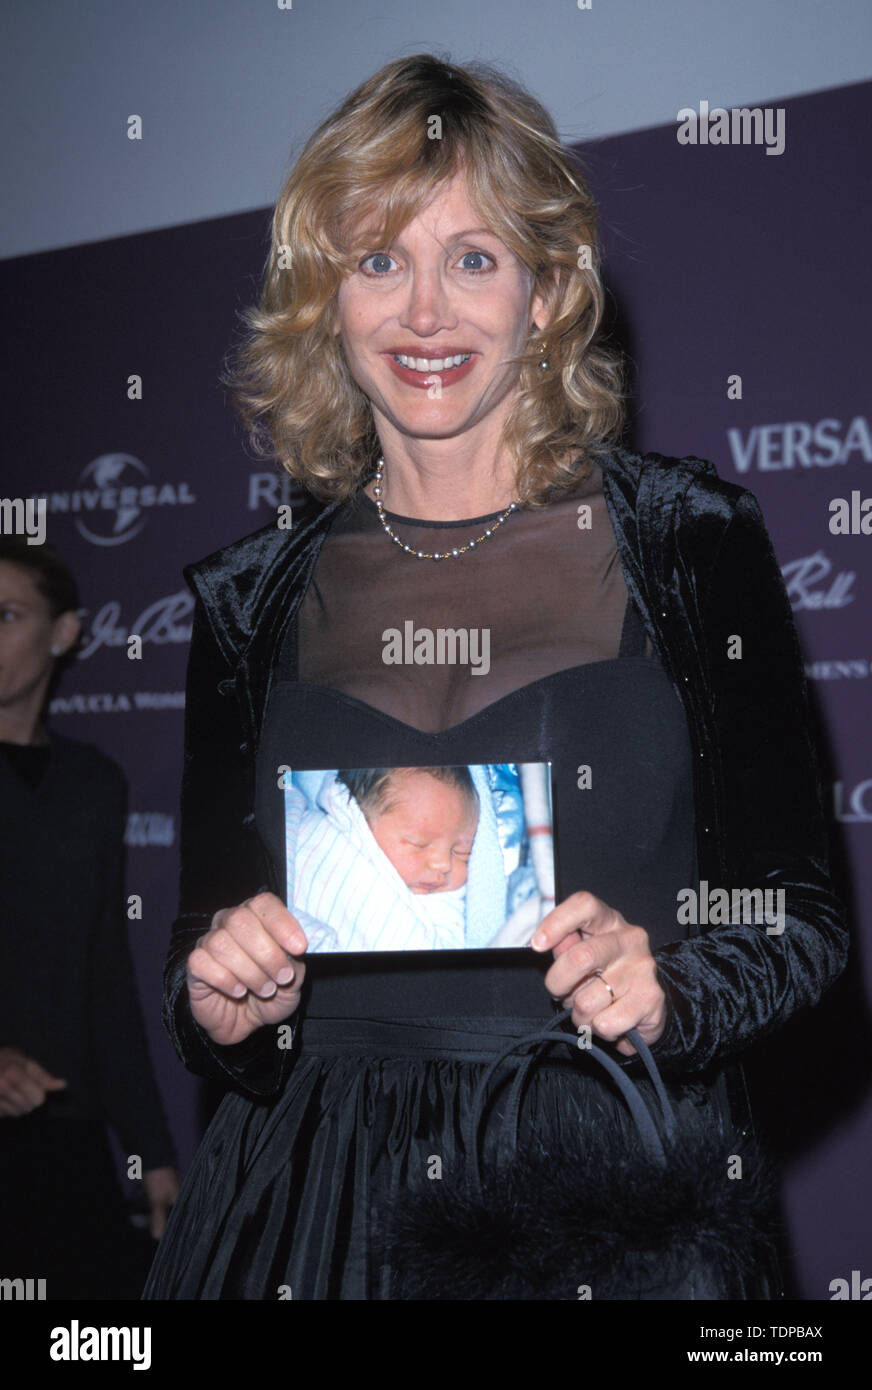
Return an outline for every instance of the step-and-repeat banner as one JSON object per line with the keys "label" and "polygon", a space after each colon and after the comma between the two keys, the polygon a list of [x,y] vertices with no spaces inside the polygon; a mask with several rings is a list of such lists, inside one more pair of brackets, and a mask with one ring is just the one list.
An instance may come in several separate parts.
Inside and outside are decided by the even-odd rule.
{"label": "step-and-repeat banner", "polygon": [[[585,146],[578,152],[600,203],[614,325],[635,364],[632,448],[709,457],[724,477],[753,490],[762,505],[795,609],[819,734],[836,867],[858,947],[848,976],[814,1015],[794,1022],[755,1056],[748,1068],[755,1109],[786,1158],[785,1201],[797,1253],[796,1294],[828,1299],[830,1282],[868,1264],[872,1232],[866,1172],[872,1125],[866,1004],[872,924],[872,631],[872,517],[862,506],[872,495],[868,330],[869,250],[866,172],[872,163],[871,84],[861,84],[761,107],[759,117],[712,111],[693,94],[674,124]],[[134,954],[156,1074],[183,1166],[197,1145],[205,1113],[201,1084],[181,1067],[160,1025],[161,970],[176,902],[184,679],[193,602],[181,566],[266,523],[290,494],[288,482],[249,454],[217,378],[242,306],[253,299],[266,252],[268,210],[3,262],[0,266],[8,351],[3,497],[47,498],[47,539],[68,559],[80,583],[86,638],[51,705],[51,722],[58,731],[97,744],[121,764],[129,780],[128,892],[142,896],[142,918],[125,924]],[[129,659],[128,634],[142,636],[141,659]]]}

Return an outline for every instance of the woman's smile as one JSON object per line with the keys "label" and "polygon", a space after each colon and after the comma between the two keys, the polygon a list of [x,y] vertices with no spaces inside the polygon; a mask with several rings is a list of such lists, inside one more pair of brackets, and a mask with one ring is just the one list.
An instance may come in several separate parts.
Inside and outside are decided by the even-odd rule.
{"label": "woman's smile", "polygon": [[420,355],[384,353],[383,356],[394,373],[400,380],[418,389],[429,390],[438,383],[441,390],[448,387],[470,374],[480,357],[476,353],[454,354],[440,357],[435,354],[428,358]]}

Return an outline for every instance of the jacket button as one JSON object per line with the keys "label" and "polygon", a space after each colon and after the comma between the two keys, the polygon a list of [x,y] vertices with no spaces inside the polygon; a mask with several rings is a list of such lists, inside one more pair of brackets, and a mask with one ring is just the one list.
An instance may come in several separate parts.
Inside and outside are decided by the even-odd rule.
{"label": "jacket button", "polygon": [[246,826],[250,826],[254,822],[255,818],[255,813],[251,812],[242,818],[242,824]]}
{"label": "jacket button", "polygon": [[217,689],[220,694],[224,696],[230,695],[235,689],[236,682],[234,678],[227,678],[222,680],[217,684]]}
{"label": "jacket button", "polygon": [[244,741],[239,744],[239,752],[245,754],[248,750],[249,746],[248,742]]}

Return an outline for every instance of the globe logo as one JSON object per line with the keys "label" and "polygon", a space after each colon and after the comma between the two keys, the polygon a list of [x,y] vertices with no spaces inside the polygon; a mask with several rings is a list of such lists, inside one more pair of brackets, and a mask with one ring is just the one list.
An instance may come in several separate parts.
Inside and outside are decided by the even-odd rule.
{"label": "globe logo", "polygon": [[148,510],[158,506],[172,506],[196,502],[186,482],[157,484],[150,482],[148,469],[139,459],[125,453],[107,453],[95,458],[81,471],[79,490],[72,494],[73,509],[77,512],[76,527],[84,538],[97,546],[115,546],[131,540],[142,531],[148,518]]}

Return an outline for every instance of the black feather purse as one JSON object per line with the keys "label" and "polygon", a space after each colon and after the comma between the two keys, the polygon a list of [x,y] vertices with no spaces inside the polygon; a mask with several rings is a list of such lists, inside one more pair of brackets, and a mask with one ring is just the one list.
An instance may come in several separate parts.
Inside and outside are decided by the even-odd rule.
{"label": "black feather purse", "polygon": [[[780,1276],[773,1242],[778,1226],[774,1211],[775,1173],[755,1141],[726,1135],[715,1120],[705,1087],[684,1085],[671,1100],[649,1048],[634,1030],[627,1033],[648,1075],[640,1086],[599,1046],[580,1047],[578,1035],[557,1028],[569,1017],[567,1009],[541,1031],[515,1040],[485,1069],[464,1125],[466,1156],[461,1172],[443,1172],[440,1182],[420,1179],[395,1196],[373,1252],[384,1273],[387,1267],[392,1300],[632,1300],[776,1298],[780,1293]],[[552,1136],[540,1131],[520,1145],[517,1139],[522,1098],[536,1052],[521,1062],[487,1166],[481,1161],[480,1138],[490,1084],[498,1067],[520,1046],[560,1043],[595,1060],[615,1084],[625,1106],[606,1083],[593,1088],[596,1099],[583,1124]]]}

